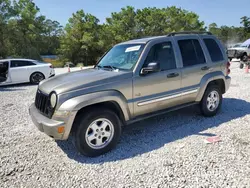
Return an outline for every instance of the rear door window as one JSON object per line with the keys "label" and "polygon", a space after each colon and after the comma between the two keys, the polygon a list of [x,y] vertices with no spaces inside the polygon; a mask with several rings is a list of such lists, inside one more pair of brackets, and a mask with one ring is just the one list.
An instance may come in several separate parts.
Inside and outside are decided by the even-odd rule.
{"label": "rear door window", "polygon": [[204,42],[207,48],[211,58],[212,62],[216,62],[224,60],[223,55],[219,46],[215,40],[213,39],[203,39]]}
{"label": "rear door window", "polygon": [[183,63],[183,67],[186,67],[195,65],[202,64],[206,63],[205,57],[203,51],[199,42],[197,39],[187,39],[183,40],[179,40],[178,43],[181,52]]}
{"label": "rear door window", "polygon": [[30,61],[26,61],[16,60],[12,60],[11,62],[11,66],[12,68],[17,67],[32,66],[36,64]]}

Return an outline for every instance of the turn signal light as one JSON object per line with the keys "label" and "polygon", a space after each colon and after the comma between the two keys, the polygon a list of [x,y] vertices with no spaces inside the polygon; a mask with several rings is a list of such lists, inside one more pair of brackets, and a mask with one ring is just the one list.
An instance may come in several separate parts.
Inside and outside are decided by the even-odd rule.
{"label": "turn signal light", "polygon": [[62,126],[60,127],[58,127],[58,133],[64,133],[65,128]]}

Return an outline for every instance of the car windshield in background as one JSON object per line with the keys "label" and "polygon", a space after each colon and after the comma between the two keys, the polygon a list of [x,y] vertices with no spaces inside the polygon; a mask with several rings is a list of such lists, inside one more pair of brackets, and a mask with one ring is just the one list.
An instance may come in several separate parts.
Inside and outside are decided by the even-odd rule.
{"label": "car windshield in background", "polygon": [[232,47],[240,47],[241,45],[242,44],[237,44]]}
{"label": "car windshield in background", "polygon": [[97,67],[102,68],[109,68],[113,70],[119,69],[117,70],[131,70],[135,65],[138,60],[141,53],[144,48],[145,44],[124,44],[113,47],[101,60],[100,60],[97,66]]}

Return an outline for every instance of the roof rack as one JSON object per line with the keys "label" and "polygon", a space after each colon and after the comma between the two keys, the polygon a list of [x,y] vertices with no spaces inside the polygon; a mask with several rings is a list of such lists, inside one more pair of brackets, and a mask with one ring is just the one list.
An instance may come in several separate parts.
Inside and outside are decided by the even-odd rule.
{"label": "roof rack", "polygon": [[183,31],[181,32],[173,32],[168,34],[167,36],[184,35],[182,34],[202,34],[205,35],[203,34],[209,35],[213,35],[211,34],[213,33],[209,32],[204,31],[206,32],[200,31]]}

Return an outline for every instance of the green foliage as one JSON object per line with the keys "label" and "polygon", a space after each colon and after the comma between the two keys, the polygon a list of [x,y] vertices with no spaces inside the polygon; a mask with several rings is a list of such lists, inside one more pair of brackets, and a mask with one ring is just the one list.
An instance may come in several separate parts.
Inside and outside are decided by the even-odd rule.
{"label": "green foliage", "polygon": [[241,22],[240,23],[244,26],[240,27],[236,27],[230,26],[232,27],[224,26],[218,27],[216,23],[213,23],[209,25],[208,30],[218,37],[225,45],[242,42],[250,38],[250,18],[249,18],[245,16],[241,18]]}
{"label": "green foliage", "polygon": [[106,19],[106,23],[100,25],[98,19],[92,15],[88,14],[85,14],[83,10],[76,12],[69,21],[65,28],[65,33],[61,38],[61,47],[59,52],[65,60],[70,61],[76,64],[80,62],[86,65],[94,64],[103,53],[117,43],[128,40],[148,36],[163,35],[173,31],[196,30],[205,30],[204,26],[204,22],[199,21],[199,16],[193,12],[189,12],[180,8],[170,7],[161,9],[155,8],[147,8],[135,10],[133,7],[129,6],[125,8],[122,8],[120,12],[113,12],[110,17]]}
{"label": "green foliage", "polygon": [[61,47],[58,52],[63,55],[63,59],[70,61],[75,64],[79,63],[83,63],[85,65],[92,64],[95,62],[96,58],[100,52],[99,35],[100,25],[98,25],[99,20],[94,16],[90,14],[85,14],[83,10],[80,10],[73,14],[72,18],[70,18],[68,23],[65,28],[65,34],[62,35],[61,40]]}
{"label": "green foliage", "polygon": [[[0,58],[13,57],[17,57],[37,59],[41,59],[41,55],[58,55],[60,60],[48,60],[56,67],[63,67],[65,62],[71,62],[76,65],[81,64],[85,66],[95,64],[104,52],[109,50],[115,44],[132,39],[160,35],[165,35],[170,32],[181,31],[189,31],[193,30],[200,31],[207,30],[203,21],[200,21],[197,14],[175,6],[164,8],[149,7],[141,9],[136,9],[130,6],[123,8],[118,12],[114,12],[107,18],[105,23],[101,24],[95,16],[80,10],[73,14],[64,29],[57,21],[51,20],[40,14],[40,10],[36,5],[33,0],[0,0]],[[250,17],[244,16],[241,20],[242,27],[232,27],[224,26],[218,27],[215,22],[209,25],[208,30],[220,38],[224,44],[243,41],[250,37]]]}
{"label": "green foliage", "polygon": [[62,61],[58,59],[53,60],[55,59],[50,59],[44,58],[43,61],[49,63],[51,63],[52,64],[54,68],[60,68],[64,67],[65,63]]}
{"label": "green foliage", "polygon": [[40,10],[39,9],[32,0],[22,0],[16,1],[4,0],[0,0],[0,58],[13,57],[17,57],[37,59],[41,59],[39,55],[51,55],[55,54],[60,45],[59,39],[59,35],[63,32],[63,30],[59,23],[55,21],[52,21],[43,16],[38,15]]}

